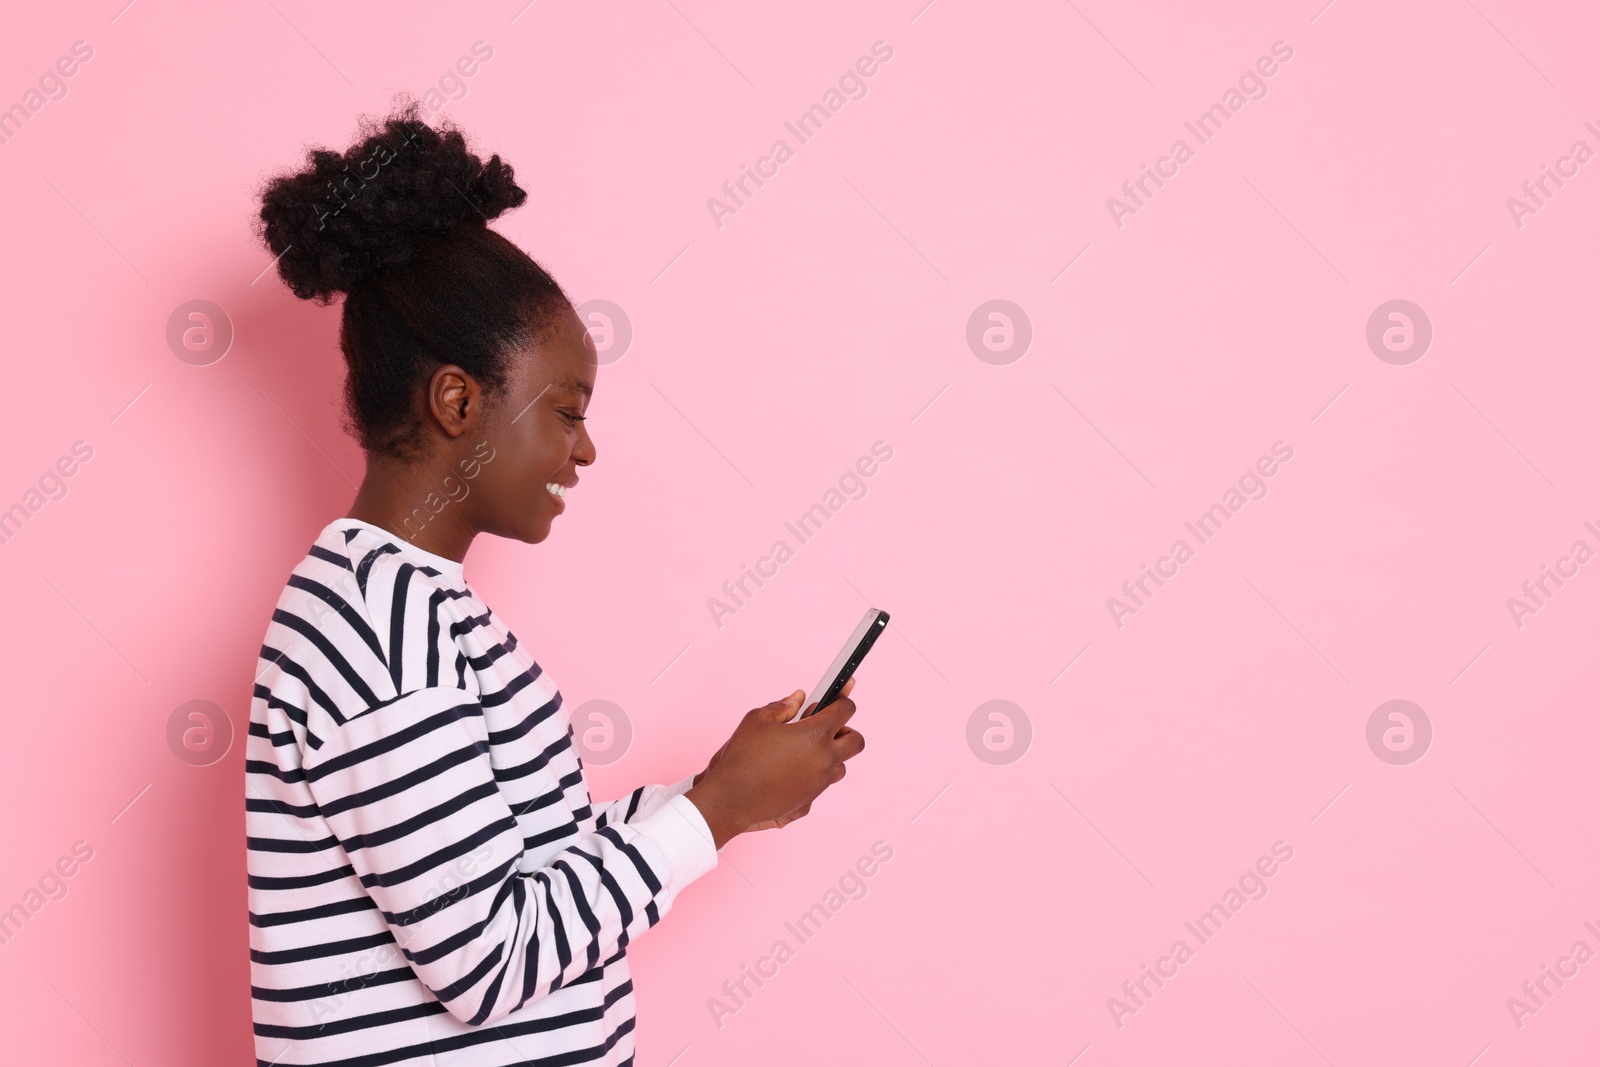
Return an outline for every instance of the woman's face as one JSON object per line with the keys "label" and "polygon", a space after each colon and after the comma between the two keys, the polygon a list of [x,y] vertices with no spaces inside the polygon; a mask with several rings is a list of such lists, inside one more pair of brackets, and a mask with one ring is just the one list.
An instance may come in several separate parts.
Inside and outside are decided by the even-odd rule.
{"label": "woman's face", "polygon": [[578,468],[594,463],[596,452],[583,419],[595,386],[597,362],[593,342],[575,312],[568,306],[537,341],[509,355],[505,389],[491,399],[492,409],[485,410],[478,441],[464,441],[468,455],[480,465],[474,486],[479,507],[475,525],[484,532],[532,543],[543,542],[570,499],[562,496],[579,483]]}

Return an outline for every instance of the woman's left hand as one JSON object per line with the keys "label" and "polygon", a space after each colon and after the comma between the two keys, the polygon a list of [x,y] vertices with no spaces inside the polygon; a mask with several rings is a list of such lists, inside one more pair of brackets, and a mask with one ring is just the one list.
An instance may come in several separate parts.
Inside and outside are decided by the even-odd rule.
{"label": "woman's left hand", "polygon": [[[780,817],[754,824],[748,828],[752,831],[781,828],[803,817],[809,813],[812,804],[808,803],[794,811]],[[708,761],[706,769],[694,776],[692,785],[698,785],[705,774],[721,757],[726,746],[724,744]],[[848,696],[854,687],[855,681],[853,675],[841,689],[840,698]]]}

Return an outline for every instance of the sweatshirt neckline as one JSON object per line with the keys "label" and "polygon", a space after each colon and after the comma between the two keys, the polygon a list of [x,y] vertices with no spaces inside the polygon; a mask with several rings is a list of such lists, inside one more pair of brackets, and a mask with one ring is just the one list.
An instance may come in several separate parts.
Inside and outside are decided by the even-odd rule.
{"label": "sweatshirt neckline", "polygon": [[337,519],[334,525],[342,529],[354,527],[369,531],[393,545],[408,558],[437,570],[452,580],[458,582],[464,582],[464,563],[424,550],[387,529],[368,522],[350,517]]}

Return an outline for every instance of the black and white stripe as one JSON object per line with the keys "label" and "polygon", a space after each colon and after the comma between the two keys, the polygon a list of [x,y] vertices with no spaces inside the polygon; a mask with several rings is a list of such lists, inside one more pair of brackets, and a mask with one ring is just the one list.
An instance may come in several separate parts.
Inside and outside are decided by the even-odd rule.
{"label": "black and white stripe", "polygon": [[631,940],[660,920],[684,886],[717,864],[706,822],[682,794],[690,782],[642,787],[610,804],[592,805],[562,696],[463,578],[460,564],[423,552],[371,524],[342,518],[326,527],[285,586],[263,642],[247,740],[246,807],[253,1009],[259,1065],[502,1067],[517,1064],[632,1064],[634,1003],[625,952]]}

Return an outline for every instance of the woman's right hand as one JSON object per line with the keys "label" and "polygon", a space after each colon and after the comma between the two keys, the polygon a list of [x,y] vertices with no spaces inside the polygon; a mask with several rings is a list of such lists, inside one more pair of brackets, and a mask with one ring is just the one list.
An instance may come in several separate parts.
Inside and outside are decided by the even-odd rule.
{"label": "woman's right hand", "polygon": [[864,749],[863,735],[846,725],[855,712],[855,703],[845,695],[810,717],[794,720],[805,695],[803,690],[748,713],[686,794],[705,818],[718,849],[734,836],[767,825],[780,826],[798,816],[823,791],[846,775],[845,762]]}

